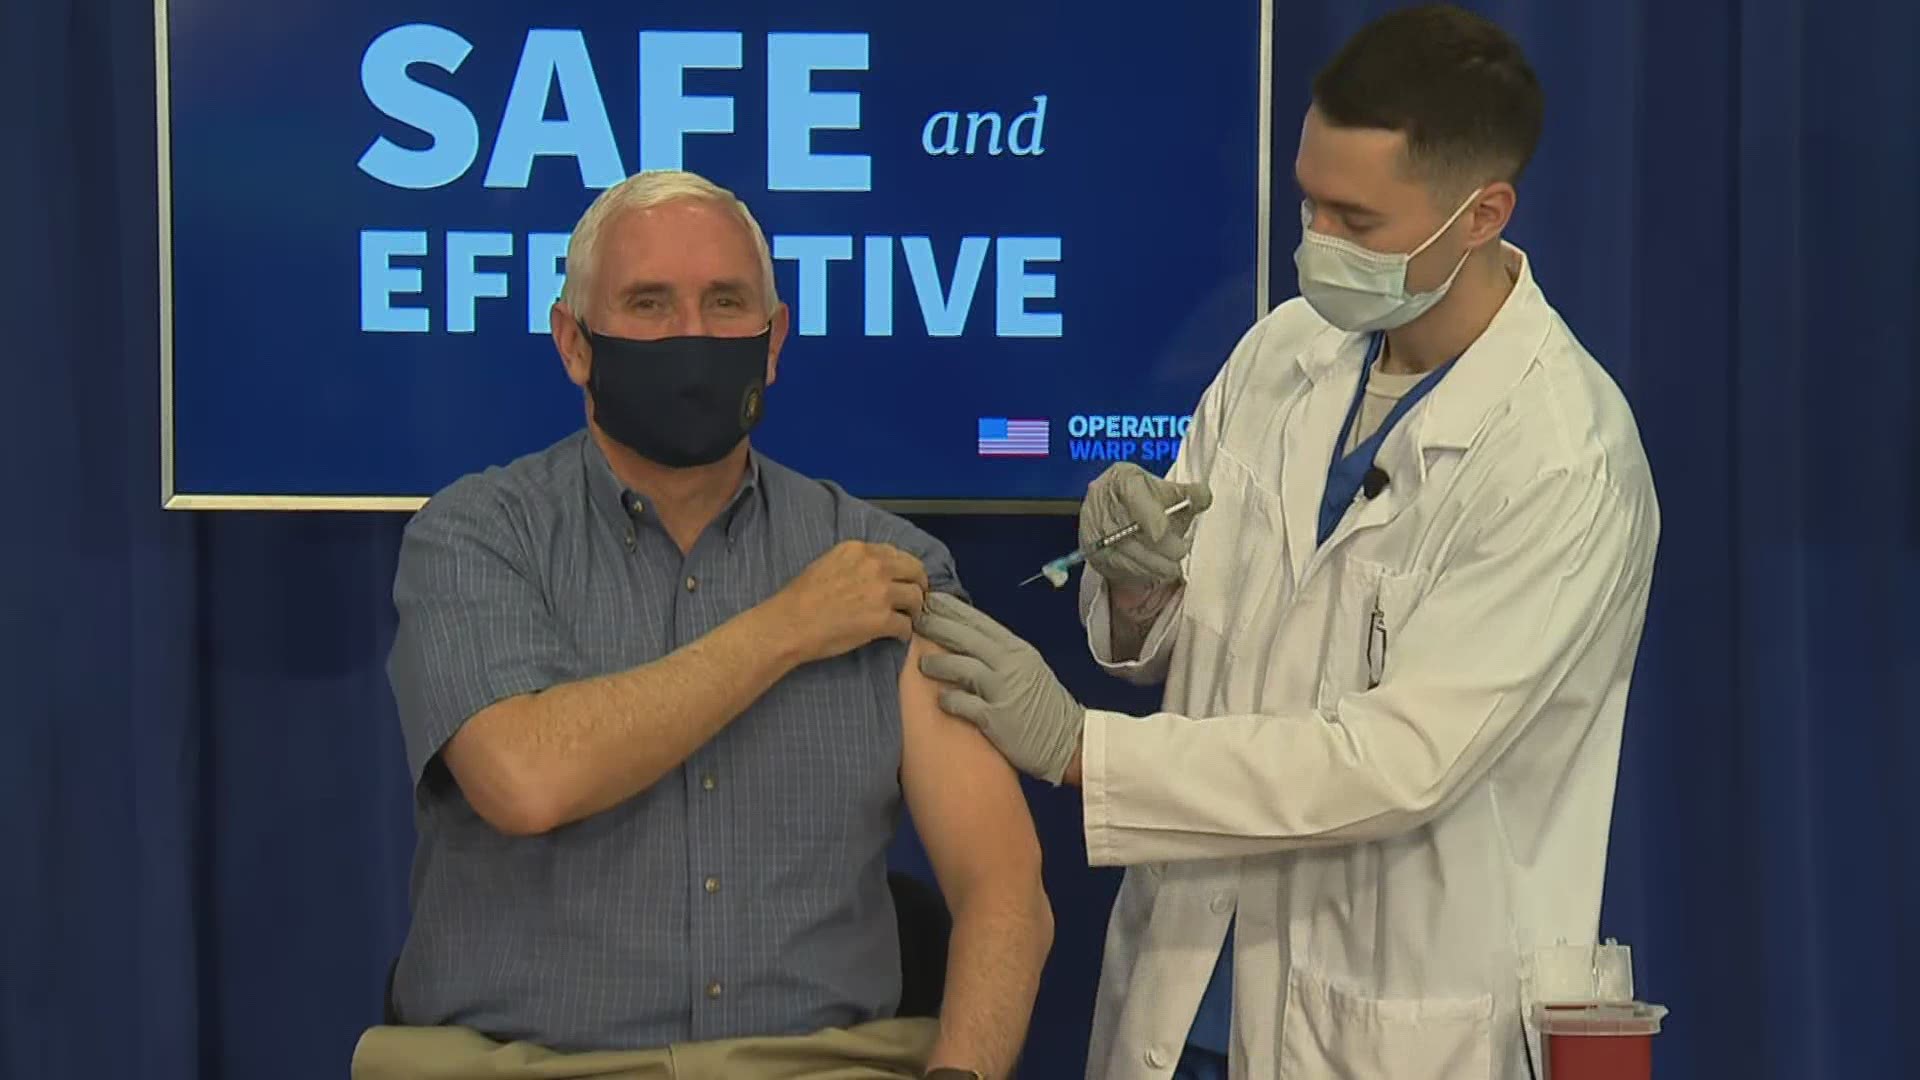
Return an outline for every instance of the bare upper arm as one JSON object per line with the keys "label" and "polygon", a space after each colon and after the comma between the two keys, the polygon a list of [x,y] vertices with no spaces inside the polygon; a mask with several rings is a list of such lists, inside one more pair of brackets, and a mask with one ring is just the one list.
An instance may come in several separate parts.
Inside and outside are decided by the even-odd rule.
{"label": "bare upper arm", "polygon": [[920,673],[917,663],[923,654],[940,648],[916,636],[911,643],[899,686],[903,734],[902,781],[910,813],[949,903],[978,881],[997,878],[1029,878],[1038,886],[1041,856],[1037,836],[1016,772],[976,727],[939,709],[937,683]]}

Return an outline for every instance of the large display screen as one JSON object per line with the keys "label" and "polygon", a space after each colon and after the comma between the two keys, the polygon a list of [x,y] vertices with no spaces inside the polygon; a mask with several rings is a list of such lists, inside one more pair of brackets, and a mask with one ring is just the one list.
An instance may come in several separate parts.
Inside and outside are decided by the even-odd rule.
{"label": "large display screen", "polygon": [[540,449],[584,424],[582,395],[566,379],[547,332],[570,227],[597,192],[642,169],[689,168],[735,191],[764,225],[793,329],[754,444],[771,457],[875,499],[1009,502],[1072,499],[1112,460],[1165,468],[1203,387],[1259,309],[1261,0],[1163,7],[999,0],[932,6],[883,0],[804,3],[419,2],[264,4],[247,0],[166,0],[159,13],[166,496],[170,506],[411,505],[461,475]]}

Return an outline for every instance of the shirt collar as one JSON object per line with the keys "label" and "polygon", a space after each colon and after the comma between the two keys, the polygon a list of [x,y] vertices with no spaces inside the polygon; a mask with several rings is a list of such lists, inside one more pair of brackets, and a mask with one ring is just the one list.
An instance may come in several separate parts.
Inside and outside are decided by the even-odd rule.
{"label": "shirt collar", "polygon": [[[589,432],[583,435],[583,450],[590,500],[614,522],[626,523],[636,519],[658,522],[657,509],[644,497],[626,487],[615,474],[603,451]],[[723,527],[729,540],[737,540],[741,529],[752,519],[756,506],[764,501],[761,458],[749,448],[747,465],[738,487],[715,521]]]}

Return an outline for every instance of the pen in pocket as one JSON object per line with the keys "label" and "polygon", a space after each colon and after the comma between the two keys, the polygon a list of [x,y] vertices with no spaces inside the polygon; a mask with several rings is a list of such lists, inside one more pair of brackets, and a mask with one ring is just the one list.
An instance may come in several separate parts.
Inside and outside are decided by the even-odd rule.
{"label": "pen in pocket", "polygon": [[1368,690],[1377,688],[1382,679],[1387,647],[1387,635],[1384,613],[1376,606],[1370,614],[1366,650],[1368,672],[1367,685]]}

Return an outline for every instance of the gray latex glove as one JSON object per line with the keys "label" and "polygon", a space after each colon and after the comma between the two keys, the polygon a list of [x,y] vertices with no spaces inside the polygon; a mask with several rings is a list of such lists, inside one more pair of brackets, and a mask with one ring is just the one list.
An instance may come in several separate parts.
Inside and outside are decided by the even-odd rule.
{"label": "gray latex glove", "polygon": [[964,601],[947,594],[931,592],[915,625],[916,632],[950,652],[923,656],[919,664],[922,674],[948,685],[938,699],[943,710],[977,725],[1015,768],[1058,785],[1078,750],[1086,713],[1031,645]]}
{"label": "gray latex glove", "polygon": [[[1106,549],[1089,554],[1086,563],[1112,585],[1155,586],[1178,583],[1182,578],[1180,563],[1189,550],[1192,519],[1211,504],[1211,492],[1205,482],[1177,483],[1162,479],[1131,463],[1117,463],[1104,472],[1090,485],[1079,516],[1079,541],[1082,548],[1136,521],[1142,525],[1138,532]],[[1191,509],[1169,517],[1164,509],[1185,498],[1193,500]]]}

